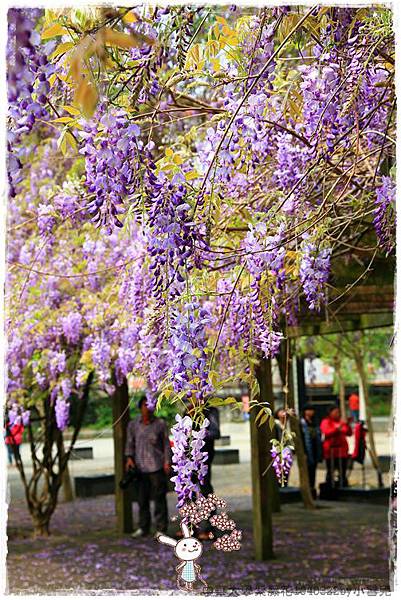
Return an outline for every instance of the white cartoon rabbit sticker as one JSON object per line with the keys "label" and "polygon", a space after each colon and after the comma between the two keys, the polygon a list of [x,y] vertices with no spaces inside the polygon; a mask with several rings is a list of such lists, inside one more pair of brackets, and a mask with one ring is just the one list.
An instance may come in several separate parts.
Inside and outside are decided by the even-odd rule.
{"label": "white cartoon rabbit sticker", "polygon": [[[175,554],[182,562],[176,567],[177,575],[177,585],[181,590],[188,591],[192,591],[194,582],[198,580],[202,582],[206,591],[207,583],[201,576],[201,567],[194,562],[202,555],[203,547],[201,542],[192,536],[188,527],[185,523],[181,523],[181,529],[184,537],[178,541],[163,534],[157,536],[158,542],[174,547]],[[181,584],[183,581],[184,587]]]}

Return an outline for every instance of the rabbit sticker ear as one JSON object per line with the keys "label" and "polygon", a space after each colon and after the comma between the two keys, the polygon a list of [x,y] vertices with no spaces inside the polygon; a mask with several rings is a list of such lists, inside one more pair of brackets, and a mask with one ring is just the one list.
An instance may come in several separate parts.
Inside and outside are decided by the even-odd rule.
{"label": "rabbit sticker ear", "polygon": [[181,529],[183,534],[185,538],[190,538],[191,536],[188,526],[184,523],[182,521],[181,525]]}
{"label": "rabbit sticker ear", "polygon": [[177,540],[163,534],[161,534],[157,536],[157,539],[160,543],[172,546],[173,547],[175,547],[177,544]]}

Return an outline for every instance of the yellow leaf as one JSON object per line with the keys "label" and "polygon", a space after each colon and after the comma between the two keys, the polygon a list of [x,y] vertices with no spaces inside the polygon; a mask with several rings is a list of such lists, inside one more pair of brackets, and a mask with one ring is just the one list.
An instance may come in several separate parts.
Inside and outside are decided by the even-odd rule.
{"label": "yellow leaf", "polygon": [[50,39],[50,38],[66,34],[68,34],[68,30],[64,27],[57,23],[55,23],[48,28],[43,31],[41,35],[42,40],[43,39]]}
{"label": "yellow leaf", "polygon": [[53,73],[49,78],[49,83],[51,87],[53,86],[57,78],[57,74],[55,73]]}
{"label": "yellow leaf", "polygon": [[190,171],[186,173],[185,174],[185,179],[188,181],[195,179],[198,177],[199,177],[199,173],[198,173],[195,171]]}
{"label": "yellow leaf", "polygon": [[67,112],[73,115],[80,115],[80,110],[75,107],[68,105],[63,105],[62,108]]}
{"label": "yellow leaf", "polygon": [[74,137],[71,133],[70,131],[67,131],[65,136],[66,140],[70,146],[73,150],[77,150],[77,143]]}
{"label": "yellow leaf", "polygon": [[181,165],[183,162],[183,160],[180,155],[176,154],[175,154],[173,158],[173,162],[177,165]]}
{"label": "yellow leaf", "polygon": [[220,16],[217,16],[216,19],[217,22],[223,25],[227,25],[227,22],[225,18]]}
{"label": "yellow leaf", "polygon": [[[210,60],[213,70],[216,71],[215,76],[217,76],[217,72],[219,72],[221,68],[220,60],[215,58],[211,58],[211,60]],[[223,72],[223,76],[226,76],[226,74],[227,73]]]}
{"label": "yellow leaf", "polygon": [[65,155],[67,147],[67,142],[65,134],[67,134],[66,133],[65,129],[60,136],[57,141],[57,145],[58,147],[64,155]]}
{"label": "yellow leaf", "polygon": [[52,54],[49,57],[51,60],[65,53],[70,50],[75,46],[73,42],[64,42],[60,44],[59,44]]}
{"label": "yellow leaf", "polygon": [[74,100],[81,105],[84,115],[88,117],[92,116],[96,107],[98,96],[95,86],[90,82],[83,78],[77,87],[75,96]]}
{"label": "yellow leaf", "polygon": [[224,25],[222,28],[222,32],[225,36],[229,36],[232,35],[233,31],[231,29],[228,25]]}
{"label": "yellow leaf", "polygon": [[122,48],[126,48],[139,47],[145,44],[153,45],[154,40],[147,36],[135,32],[130,35],[114,30],[110,28],[104,28],[104,38],[105,44],[116,46]]}
{"label": "yellow leaf", "polygon": [[71,117],[60,117],[55,119],[51,122],[60,123],[69,123],[75,120]]}
{"label": "yellow leaf", "polygon": [[207,43],[207,47],[206,49],[208,58],[209,57],[215,57],[218,53],[220,49],[219,43],[215,40],[211,40]]}
{"label": "yellow leaf", "polygon": [[202,56],[202,49],[200,45],[198,44],[194,44],[191,48],[187,54],[185,65],[185,68],[188,69],[193,67],[197,68],[197,64],[200,60]]}
{"label": "yellow leaf", "polygon": [[131,10],[131,11],[124,15],[123,20],[124,22],[129,23],[134,23],[140,20],[139,19],[138,15],[135,12]]}

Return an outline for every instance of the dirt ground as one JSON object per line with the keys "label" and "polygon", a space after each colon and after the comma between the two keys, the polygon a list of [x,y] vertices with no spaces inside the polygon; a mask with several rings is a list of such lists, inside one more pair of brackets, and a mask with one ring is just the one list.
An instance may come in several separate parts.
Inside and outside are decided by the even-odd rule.
{"label": "dirt ground", "polygon": [[[263,562],[255,561],[253,557],[251,511],[240,510],[230,513],[244,533],[241,551],[226,553],[212,549],[210,542],[206,542],[204,552],[199,561],[211,594],[234,595],[261,592],[315,590],[375,590],[386,591],[390,590],[389,543],[389,523],[387,507],[366,504],[319,502],[317,511],[306,511],[300,503],[284,505],[281,512],[274,516],[274,539],[275,559]],[[8,594],[38,594],[61,593],[70,594],[111,593],[115,594],[172,593],[176,590],[175,569],[177,562],[171,547],[160,545],[152,537],[135,540],[128,535],[123,536],[114,532],[114,496],[102,496],[92,499],[79,499],[72,503],[61,503],[53,517],[52,534],[48,539],[32,539],[32,527],[24,502],[18,499],[14,501],[9,512],[8,533]],[[170,533],[174,533],[176,526],[172,522]]]}

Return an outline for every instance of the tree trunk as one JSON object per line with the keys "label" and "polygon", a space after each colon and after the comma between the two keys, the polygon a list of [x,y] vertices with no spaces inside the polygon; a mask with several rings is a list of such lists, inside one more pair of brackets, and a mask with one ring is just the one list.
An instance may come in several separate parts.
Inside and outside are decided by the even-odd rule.
{"label": "tree trunk", "polygon": [[[88,377],[80,403],[78,419],[73,434],[69,449],[65,451],[62,432],[58,430],[55,419],[54,407],[48,398],[44,398],[42,407],[38,404],[37,408],[40,415],[41,428],[35,432],[29,424],[27,429],[31,453],[32,467],[33,471],[28,481],[20,453],[16,458],[16,462],[24,488],[26,501],[33,523],[35,536],[50,536],[50,520],[57,506],[58,496],[61,485],[65,482],[67,486],[66,471],[71,451],[78,436],[88,401],[90,387],[93,379],[93,371]],[[42,443],[40,459],[37,453],[38,442]],[[57,454],[53,452],[56,445]]]}
{"label": "tree trunk", "polygon": [[316,508],[316,506],[311,492],[309,478],[307,459],[303,443],[299,419],[295,416],[291,416],[290,421],[291,431],[295,434],[294,443],[297,460],[299,475],[299,482],[300,490],[304,505],[305,508],[312,510]]}
{"label": "tree trunk", "polygon": [[[255,559],[260,560],[265,560],[273,558],[272,502],[274,497],[274,491],[273,480],[269,473],[273,469],[269,468],[271,462],[270,453],[272,434],[268,421],[259,426],[255,421],[260,408],[252,407],[250,411],[251,453],[253,515],[253,532]],[[259,400],[271,403],[272,395],[271,361],[266,359],[261,359],[255,373],[259,386]]]}
{"label": "tree trunk", "polygon": [[[67,462],[64,470],[62,474],[62,482],[63,496],[64,502],[72,502],[74,499],[74,495],[73,488],[70,475],[69,467]],[[65,456],[64,440],[61,443],[62,452],[61,457],[62,461]]]}
{"label": "tree trunk", "polygon": [[378,459],[375,445],[374,432],[373,428],[370,408],[369,404],[368,385],[367,379],[364,366],[363,357],[359,352],[355,352],[355,363],[362,387],[364,397],[366,414],[366,424],[368,432],[369,451],[373,465],[377,472],[378,480],[378,486],[383,487],[382,475]]}
{"label": "tree trunk", "polygon": [[334,364],[333,364],[338,381],[339,391],[340,410],[342,418],[346,420],[347,414],[346,404],[345,397],[345,385],[344,380],[342,376],[341,361],[339,356],[335,356],[334,359]]}
{"label": "tree trunk", "polygon": [[124,490],[120,488],[119,483],[124,476],[125,468],[125,462],[124,457],[127,427],[130,419],[129,410],[129,398],[127,382],[125,378],[123,382],[120,386],[114,379],[115,390],[112,399],[113,431],[114,449],[115,494],[115,506],[117,522],[117,531],[120,533],[131,533],[133,528],[132,507],[130,489]]}
{"label": "tree trunk", "polygon": [[63,498],[64,502],[70,502],[74,501],[74,495],[72,483],[69,469],[68,464],[67,464],[64,471],[62,475],[62,480]]}
{"label": "tree trunk", "polygon": [[35,517],[33,517],[34,531],[34,536],[35,538],[40,537],[48,537],[50,534],[49,523],[50,525],[50,517],[46,519],[42,519]]}

